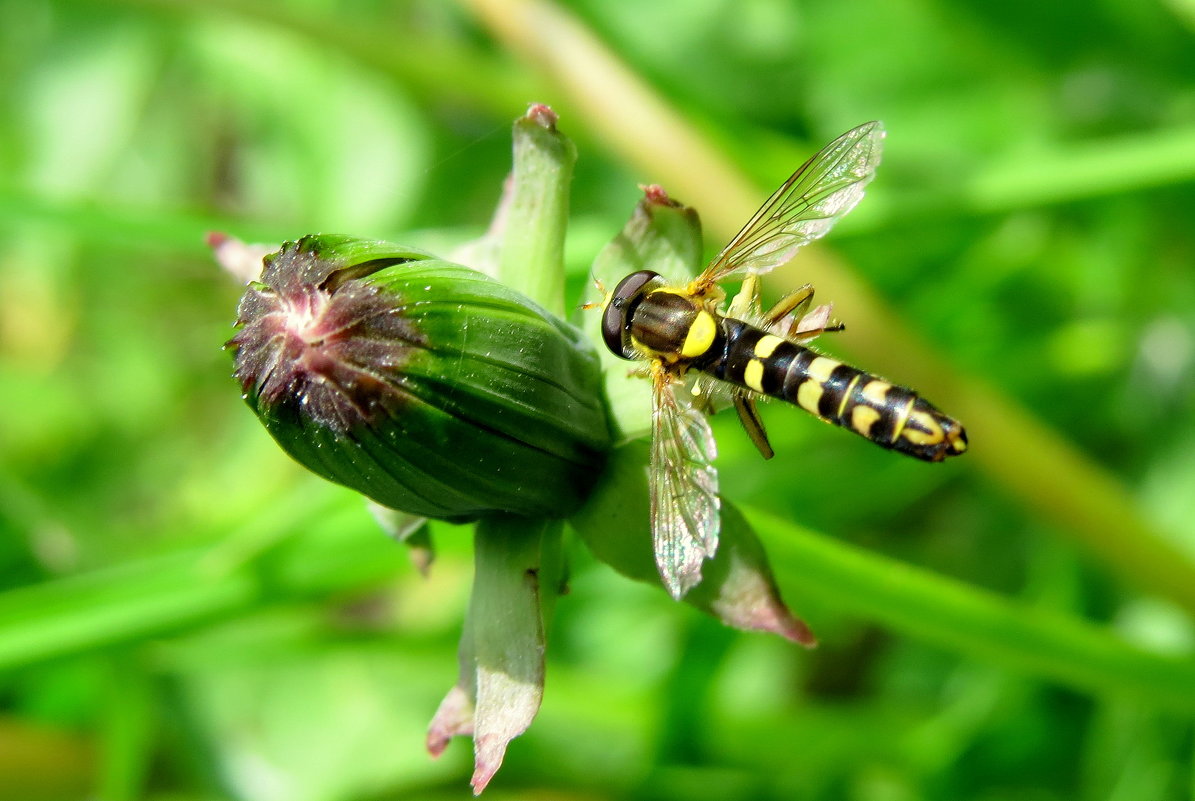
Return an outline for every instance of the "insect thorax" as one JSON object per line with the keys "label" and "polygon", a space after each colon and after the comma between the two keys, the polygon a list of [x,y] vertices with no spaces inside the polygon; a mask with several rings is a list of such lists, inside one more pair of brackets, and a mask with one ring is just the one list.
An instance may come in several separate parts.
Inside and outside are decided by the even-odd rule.
{"label": "insect thorax", "polygon": [[642,299],[630,320],[630,338],[639,352],[672,363],[694,359],[706,353],[717,339],[717,321],[701,302],[680,290],[661,288],[648,292]]}

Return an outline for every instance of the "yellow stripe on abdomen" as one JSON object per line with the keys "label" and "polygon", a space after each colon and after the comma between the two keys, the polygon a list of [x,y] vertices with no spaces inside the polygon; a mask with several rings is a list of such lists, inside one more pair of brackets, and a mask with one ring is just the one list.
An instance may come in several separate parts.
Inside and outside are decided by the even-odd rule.
{"label": "yellow stripe on abdomen", "polygon": [[754,346],[753,352],[755,356],[761,359],[767,359],[774,353],[778,346],[784,342],[782,338],[769,334],[761,337]]}
{"label": "yellow stripe on abdomen", "polygon": [[763,387],[762,383],[764,370],[763,362],[759,359],[753,358],[747,364],[744,369],[743,376],[743,382],[749,388],[757,392],[763,393]]}

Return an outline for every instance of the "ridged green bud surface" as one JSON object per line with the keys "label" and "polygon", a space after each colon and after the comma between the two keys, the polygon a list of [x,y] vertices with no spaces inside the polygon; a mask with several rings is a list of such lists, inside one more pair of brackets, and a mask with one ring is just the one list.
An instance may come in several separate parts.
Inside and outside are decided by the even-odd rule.
{"label": "ridged green bud surface", "polygon": [[609,441],[597,356],[578,331],[515,292],[475,271],[394,244],[336,236],[307,236],[266,258],[261,281],[251,284],[239,306],[239,333],[230,341],[244,397],[279,444],[301,464],[388,507],[423,516],[461,520],[496,512],[561,517],[575,511],[599,473]]}

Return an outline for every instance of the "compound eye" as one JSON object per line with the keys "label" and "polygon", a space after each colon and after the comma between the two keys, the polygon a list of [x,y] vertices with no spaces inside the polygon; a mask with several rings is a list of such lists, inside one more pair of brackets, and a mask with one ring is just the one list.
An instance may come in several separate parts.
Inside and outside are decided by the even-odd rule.
{"label": "compound eye", "polygon": [[614,354],[623,358],[630,358],[624,351],[624,333],[626,325],[622,309],[619,305],[616,305],[612,297],[603,311],[602,326],[602,335],[607,348]]}
{"label": "compound eye", "polygon": [[659,277],[657,273],[645,270],[635,272],[622,279],[613,292],[603,311],[602,328],[603,339],[608,349],[616,355],[628,359],[634,358],[635,352],[629,341],[629,334],[631,319],[646,286]]}

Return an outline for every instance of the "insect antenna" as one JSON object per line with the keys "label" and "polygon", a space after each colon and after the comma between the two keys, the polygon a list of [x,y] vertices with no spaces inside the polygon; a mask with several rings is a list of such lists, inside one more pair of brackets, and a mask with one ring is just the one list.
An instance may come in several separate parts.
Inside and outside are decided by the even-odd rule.
{"label": "insect antenna", "polygon": [[586,311],[598,308],[603,307],[609,299],[610,295],[602,281],[593,275],[593,283],[601,296],[601,300],[581,304],[579,308]]}

